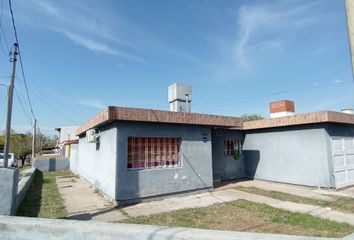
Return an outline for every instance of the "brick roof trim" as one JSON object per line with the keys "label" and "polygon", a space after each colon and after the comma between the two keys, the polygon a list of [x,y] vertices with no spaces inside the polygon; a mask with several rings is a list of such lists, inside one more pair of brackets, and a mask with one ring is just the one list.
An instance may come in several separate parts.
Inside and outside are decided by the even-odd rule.
{"label": "brick roof trim", "polygon": [[87,130],[116,121],[127,121],[142,122],[165,123],[208,126],[242,129],[243,124],[243,120],[239,117],[235,117],[215,115],[193,113],[175,112],[158,110],[135,108],[120,107],[114,106],[110,106],[105,109],[92,118],[87,122],[80,126],[76,131],[76,135],[80,135],[84,134]]}
{"label": "brick roof trim", "polygon": [[317,112],[301,114],[297,114],[295,115],[275,118],[267,119],[253,121],[243,122],[243,130],[248,130],[259,129],[270,128],[290,126],[301,125],[311,124],[318,123],[324,123],[328,122],[333,123],[354,124],[354,115],[339,112],[329,111],[320,111],[322,112]]}
{"label": "brick roof trim", "polygon": [[216,127],[243,130],[247,130],[271,128],[322,123],[337,123],[354,125],[354,115],[339,112],[327,111],[315,112],[275,118],[244,122],[241,118],[237,117],[204,114],[192,113],[174,112],[157,110],[109,106],[81,126],[76,131],[76,135],[83,135],[87,130],[116,121],[150,122],[155,123],[168,123],[175,124],[196,125]]}

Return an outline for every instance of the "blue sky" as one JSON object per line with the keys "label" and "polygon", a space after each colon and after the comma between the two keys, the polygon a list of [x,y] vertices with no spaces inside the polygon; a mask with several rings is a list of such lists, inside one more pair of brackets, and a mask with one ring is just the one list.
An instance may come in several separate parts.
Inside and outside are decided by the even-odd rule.
{"label": "blue sky", "polygon": [[[61,0],[13,0],[13,6],[25,71],[34,110],[42,131],[48,134],[56,127],[83,123],[106,106],[115,105],[168,110],[167,87],[175,81],[193,84],[192,112],[196,112],[237,116],[254,113],[268,117],[268,102],[276,100],[287,99],[294,100],[297,113],[325,110],[337,110],[354,107],[354,93],[345,21],[344,1],[322,0],[313,1],[301,0],[256,1],[251,0],[225,1],[181,0],[177,1],[155,0],[147,1],[127,0],[123,1]],[[5,54],[14,41],[7,1],[3,1],[1,45],[4,50],[0,51],[0,82],[7,85],[11,71],[11,64]],[[18,131],[30,130],[30,124],[15,96],[14,103],[13,128]],[[6,90],[0,87],[0,125],[3,130],[5,124]],[[21,100],[27,105],[21,71],[17,71],[16,89]]]}

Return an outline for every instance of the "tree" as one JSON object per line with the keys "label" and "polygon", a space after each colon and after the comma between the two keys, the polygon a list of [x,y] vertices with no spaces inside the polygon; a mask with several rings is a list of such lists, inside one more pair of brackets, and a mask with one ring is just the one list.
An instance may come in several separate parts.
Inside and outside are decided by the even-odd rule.
{"label": "tree", "polygon": [[[20,133],[16,133],[15,131],[11,130],[10,141],[10,152],[15,154],[16,157],[22,160],[23,164],[27,156],[31,153],[32,139],[32,135],[30,132],[24,133],[26,134]],[[3,132],[0,136],[0,145],[3,145],[5,142],[5,135]]]}
{"label": "tree", "polygon": [[46,150],[55,148],[57,141],[57,137],[55,136],[48,136],[41,133],[40,132],[38,138],[40,142],[41,140],[41,148],[43,148],[38,150]]}
{"label": "tree", "polygon": [[245,122],[250,121],[260,120],[265,119],[259,114],[245,114],[240,117],[245,121]]}

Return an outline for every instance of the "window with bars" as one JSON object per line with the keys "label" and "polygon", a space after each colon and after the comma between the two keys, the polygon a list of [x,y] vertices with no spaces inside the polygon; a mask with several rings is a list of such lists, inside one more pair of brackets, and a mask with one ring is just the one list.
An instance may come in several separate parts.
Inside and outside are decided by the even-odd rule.
{"label": "window with bars", "polygon": [[235,152],[241,152],[242,150],[242,140],[225,140],[224,143],[224,155],[227,156],[233,156]]}
{"label": "window with bars", "polygon": [[181,165],[180,156],[180,150],[181,140],[180,138],[158,137],[128,137],[128,169],[148,169],[161,168],[178,167]]}

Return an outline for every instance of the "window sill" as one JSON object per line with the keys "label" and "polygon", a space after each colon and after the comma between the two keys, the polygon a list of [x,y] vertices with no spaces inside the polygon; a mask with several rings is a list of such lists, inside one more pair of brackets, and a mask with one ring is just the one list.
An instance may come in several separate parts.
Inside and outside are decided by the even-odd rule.
{"label": "window sill", "polygon": [[127,168],[128,172],[141,171],[153,171],[168,170],[180,169],[183,167],[181,166],[172,166],[170,167],[165,167],[149,168]]}

